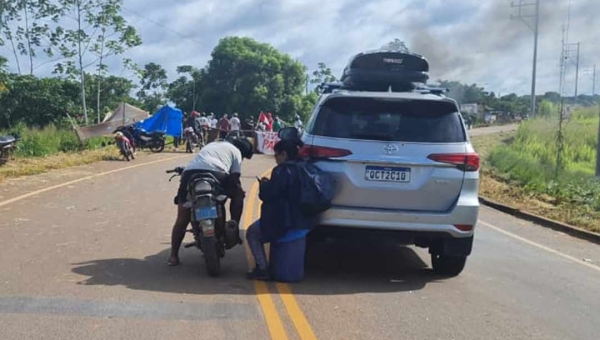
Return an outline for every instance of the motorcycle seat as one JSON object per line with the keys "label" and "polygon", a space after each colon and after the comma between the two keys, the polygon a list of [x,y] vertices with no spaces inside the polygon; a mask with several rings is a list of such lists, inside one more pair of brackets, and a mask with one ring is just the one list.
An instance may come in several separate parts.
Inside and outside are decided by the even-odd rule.
{"label": "motorcycle seat", "polygon": [[195,174],[191,177],[189,182],[192,187],[196,181],[201,181],[199,180],[207,181],[212,184],[213,187],[216,193],[223,193],[223,188],[220,181],[211,173],[209,172],[202,172]]}
{"label": "motorcycle seat", "polygon": [[0,136],[0,146],[4,146],[7,145],[12,144],[14,143],[16,139],[14,137],[10,136]]}
{"label": "motorcycle seat", "polygon": [[164,135],[164,133],[159,131],[149,132],[144,131],[140,131],[140,136],[155,137],[160,137]]}

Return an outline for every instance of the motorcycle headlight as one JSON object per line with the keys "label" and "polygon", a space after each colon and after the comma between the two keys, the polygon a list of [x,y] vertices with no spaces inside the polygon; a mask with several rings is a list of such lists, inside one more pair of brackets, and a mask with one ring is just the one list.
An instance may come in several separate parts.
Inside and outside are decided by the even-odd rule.
{"label": "motorcycle headlight", "polygon": [[210,183],[206,181],[200,181],[196,182],[194,190],[196,191],[194,192],[210,192],[212,191],[212,187]]}

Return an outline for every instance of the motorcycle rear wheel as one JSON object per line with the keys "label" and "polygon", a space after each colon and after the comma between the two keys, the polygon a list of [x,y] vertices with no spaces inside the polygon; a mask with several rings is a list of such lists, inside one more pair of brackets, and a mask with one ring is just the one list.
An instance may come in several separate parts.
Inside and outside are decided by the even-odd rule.
{"label": "motorcycle rear wheel", "polygon": [[149,148],[152,152],[157,153],[159,153],[163,151],[165,146],[165,142],[164,140],[160,140],[151,144],[151,145]]}
{"label": "motorcycle rear wheel", "polygon": [[206,267],[207,272],[211,277],[215,277],[219,275],[221,270],[220,261],[220,257],[217,250],[217,239],[214,237],[203,237],[201,240],[202,244],[201,246],[203,251]]}

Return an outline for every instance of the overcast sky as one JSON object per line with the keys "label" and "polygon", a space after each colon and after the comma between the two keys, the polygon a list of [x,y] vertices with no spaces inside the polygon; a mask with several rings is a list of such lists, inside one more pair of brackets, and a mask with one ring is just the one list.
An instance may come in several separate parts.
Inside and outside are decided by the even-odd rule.
{"label": "overcast sky", "polygon": [[[176,66],[187,64],[202,68],[210,58],[210,53],[220,38],[234,35],[251,37],[261,42],[267,42],[302,62],[312,71],[319,62],[325,62],[338,76],[351,55],[361,51],[378,48],[396,38],[404,40],[412,51],[425,55],[430,61],[432,79],[446,79],[483,85],[490,90],[504,94],[511,92],[522,94],[530,92],[533,34],[521,21],[511,19],[511,0],[257,0],[125,0],[123,13],[127,20],[137,28],[143,40],[143,45],[126,53],[140,65],[153,61],[162,64],[174,79]],[[538,68],[538,94],[558,90],[558,81],[562,34],[561,29],[566,20],[569,0],[541,0],[540,34]],[[591,93],[592,85],[590,69],[596,61],[600,65],[600,0],[572,0],[569,42],[581,42],[581,60],[580,93]],[[567,94],[572,94],[574,81],[567,85]],[[119,74],[121,70],[114,68],[113,73]],[[574,66],[568,71],[574,75]]]}

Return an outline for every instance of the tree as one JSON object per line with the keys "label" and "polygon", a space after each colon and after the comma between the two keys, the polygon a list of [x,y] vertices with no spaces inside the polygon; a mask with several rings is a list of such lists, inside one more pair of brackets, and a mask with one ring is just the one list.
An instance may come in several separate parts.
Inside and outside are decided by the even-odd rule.
{"label": "tree", "polygon": [[300,115],[301,119],[306,122],[308,119],[314,108],[314,107],[317,102],[319,97],[317,93],[313,92],[306,94],[302,99],[300,108],[297,112],[298,115]]}
{"label": "tree", "polygon": [[541,100],[538,105],[537,110],[538,108],[538,115],[541,117],[549,117],[553,116],[558,112],[556,107],[553,103],[548,100]]}
{"label": "tree", "polygon": [[382,49],[392,50],[399,51],[406,53],[410,52],[409,51],[409,50],[405,43],[399,39],[398,40],[397,38],[381,47],[383,48]]}
{"label": "tree", "polygon": [[[96,109],[98,117],[98,123],[100,122],[101,106],[102,79],[108,68],[105,62],[106,58],[124,53],[126,49],[132,48],[141,44],[141,39],[133,26],[127,25],[125,20],[120,14],[122,0],[106,0],[100,4],[100,10],[95,17],[94,27],[102,32],[97,36],[96,41],[92,44],[91,51],[97,56],[98,60],[97,65]],[[132,62],[125,59],[125,65],[129,66]]]}
{"label": "tree", "polygon": [[312,76],[314,76],[310,79],[310,83],[318,85],[314,88],[316,93],[321,93],[322,89],[322,83],[337,82],[338,80],[332,73],[331,69],[324,64],[326,63],[320,62],[317,69],[313,72]]}
{"label": "tree", "polygon": [[559,93],[555,92],[547,92],[543,95],[542,99],[548,100],[549,101],[554,104],[559,104],[560,102],[561,95]]}
{"label": "tree", "polygon": [[[133,98],[130,95],[136,86],[131,80],[116,76],[102,76],[103,89],[100,93],[100,99],[95,96],[90,96],[90,105],[99,109],[99,114],[102,119],[106,113],[110,112],[116,108],[119,104],[123,102],[137,106],[141,104]],[[98,83],[98,75],[94,75],[86,74],[86,93],[91,94],[97,92],[96,84]]]}
{"label": "tree", "polygon": [[181,75],[177,80],[169,84],[168,88],[167,97],[177,105],[181,109],[185,112],[190,112],[198,109],[200,99],[204,86],[204,78],[207,72],[203,69],[197,69],[192,66],[187,65],[177,66],[177,73]]}
{"label": "tree", "polygon": [[152,62],[145,65],[142,71],[142,76],[140,82],[141,87],[137,94],[138,98],[143,104],[145,111],[154,112],[159,106],[165,103],[165,92],[168,86],[167,81],[167,74],[161,65]]}
{"label": "tree", "polygon": [[230,37],[221,40],[211,54],[212,58],[206,70],[205,83],[205,88],[201,98],[202,105],[209,111],[221,113],[239,112],[242,118],[256,115],[261,110],[274,112],[285,119],[290,118],[300,109],[301,97],[304,89],[306,68],[299,62],[284,54],[267,44],[260,43],[250,38]]}
{"label": "tree", "polygon": [[2,74],[6,73],[8,61],[6,58],[0,55],[0,74]]}
{"label": "tree", "polygon": [[[0,55],[0,100],[1,102],[2,98],[7,91],[8,90],[6,84],[8,78],[7,69],[7,59],[4,57]],[[0,108],[0,112],[2,111]]]}
{"label": "tree", "polygon": [[80,83],[81,103],[86,125],[89,124],[86,99],[85,69],[96,64],[100,76],[106,70],[104,59],[112,55],[119,54],[127,48],[139,45],[141,42],[133,27],[127,25],[124,19],[119,15],[121,7],[122,0],[60,0],[61,10],[65,16],[73,19],[72,28],[66,29],[59,28],[62,34],[61,38],[60,51],[66,61],[56,64],[56,72],[66,74],[73,78],[79,77]]}
{"label": "tree", "polygon": [[[19,74],[22,74],[21,61],[21,56],[27,57],[29,66],[29,74],[33,75],[35,68],[34,60],[41,48],[47,57],[54,57],[54,48],[58,45],[57,34],[60,30],[54,31],[50,27],[49,22],[58,22],[60,15],[60,8],[53,2],[46,0],[0,0],[0,29],[4,37],[10,44],[10,50],[12,50],[16,66]],[[4,45],[4,40],[0,38],[0,46]]]}
{"label": "tree", "polygon": [[10,75],[6,85],[7,89],[4,94],[0,96],[0,129],[10,128],[18,123],[23,123],[32,127],[42,127],[52,123],[58,123],[66,118],[65,112],[72,112],[77,100],[77,84],[71,81],[57,78],[39,78],[29,75]]}

